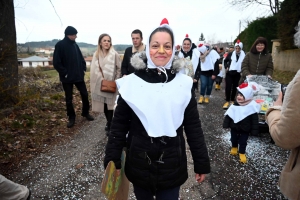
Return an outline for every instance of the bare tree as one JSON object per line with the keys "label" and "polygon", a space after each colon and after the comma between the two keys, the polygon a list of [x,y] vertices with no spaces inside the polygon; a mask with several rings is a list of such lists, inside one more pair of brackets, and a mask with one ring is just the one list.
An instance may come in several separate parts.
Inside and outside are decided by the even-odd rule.
{"label": "bare tree", "polygon": [[280,5],[283,0],[227,0],[230,5],[237,7],[241,9],[243,9],[242,10],[255,5],[261,6],[265,6],[269,7],[269,8],[273,15],[275,15],[279,12],[280,8]]}
{"label": "bare tree", "polygon": [[207,36],[206,39],[206,43],[209,43],[211,45],[216,43],[216,34],[214,33],[212,34]]}
{"label": "bare tree", "polygon": [[14,4],[14,0],[0,0],[0,108],[4,108],[12,105],[16,103],[18,98],[18,72],[17,51],[16,36],[15,19]]}

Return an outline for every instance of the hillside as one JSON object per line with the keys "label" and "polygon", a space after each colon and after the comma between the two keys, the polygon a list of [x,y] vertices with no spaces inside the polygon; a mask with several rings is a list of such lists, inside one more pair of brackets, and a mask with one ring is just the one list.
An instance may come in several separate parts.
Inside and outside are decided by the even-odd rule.
{"label": "hillside", "polygon": [[[23,43],[18,43],[18,46],[24,47],[27,48],[27,47],[32,48],[49,48],[54,47],[57,42],[61,40],[57,39],[52,39],[54,40],[44,41],[35,41]],[[97,47],[97,45],[81,42],[77,42],[78,46],[82,48],[89,48],[96,49]],[[120,44],[116,44],[118,45],[113,45],[116,51],[125,51],[125,49],[132,45]]]}

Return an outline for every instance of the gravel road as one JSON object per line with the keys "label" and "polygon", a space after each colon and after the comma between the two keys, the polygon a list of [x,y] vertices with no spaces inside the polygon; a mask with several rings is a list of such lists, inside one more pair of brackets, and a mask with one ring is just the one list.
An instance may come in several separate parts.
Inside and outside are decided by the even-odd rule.
{"label": "gravel road", "polygon": [[[230,133],[222,128],[223,117],[224,111],[221,109],[224,102],[224,91],[213,91],[210,104],[198,104],[198,108],[207,145],[211,162],[211,172],[203,183],[199,184],[194,180],[193,163],[188,147],[186,151],[188,156],[189,179],[181,188],[180,195],[182,199],[250,199],[284,199],[277,187],[277,183],[280,172],[289,155],[289,151],[286,151],[270,143],[270,137],[268,133],[262,133],[260,137],[250,136],[248,142],[246,153],[248,160],[247,164],[240,164],[238,157],[229,155],[230,145]],[[104,129],[105,123],[105,119],[104,115],[98,115],[94,121],[86,123],[70,140],[68,143],[54,146],[50,148],[47,152],[42,153],[33,159],[22,164],[19,171],[9,175],[8,178],[14,181],[28,186],[32,192],[32,199],[107,199],[100,192],[100,185],[104,171],[103,166],[104,150],[107,139]],[[129,199],[135,199],[131,186]]]}

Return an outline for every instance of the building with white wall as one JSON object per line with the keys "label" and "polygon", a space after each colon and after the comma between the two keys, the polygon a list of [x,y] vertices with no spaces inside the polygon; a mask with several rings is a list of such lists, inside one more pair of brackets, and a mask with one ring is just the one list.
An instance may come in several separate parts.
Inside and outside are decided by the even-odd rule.
{"label": "building with white wall", "polygon": [[47,58],[45,58],[37,56],[31,56],[31,57],[20,59],[17,61],[22,64],[21,65],[21,66],[26,67],[34,67],[41,66],[41,67],[45,66],[49,66],[49,59]]}

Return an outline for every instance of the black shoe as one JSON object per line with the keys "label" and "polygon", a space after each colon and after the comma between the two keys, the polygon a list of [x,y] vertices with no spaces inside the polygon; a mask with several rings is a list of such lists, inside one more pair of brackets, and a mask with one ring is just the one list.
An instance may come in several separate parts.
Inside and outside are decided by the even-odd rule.
{"label": "black shoe", "polygon": [[75,119],[69,119],[69,121],[67,125],[68,129],[69,128],[73,127],[75,123]]}
{"label": "black shoe", "polygon": [[93,121],[94,119],[94,117],[89,114],[83,116],[89,121]]}

